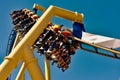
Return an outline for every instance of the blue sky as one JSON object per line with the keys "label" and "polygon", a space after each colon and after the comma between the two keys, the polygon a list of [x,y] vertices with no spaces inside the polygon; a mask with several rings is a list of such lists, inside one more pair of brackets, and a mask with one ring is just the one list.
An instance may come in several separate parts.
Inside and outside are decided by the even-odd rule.
{"label": "blue sky", "polygon": [[[85,17],[84,20],[84,24],[87,32],[93,33],[116,38],[120,38],[120,32],[119,34],[120,26],[120,4],[119,6],[120,1],[118,0],[74,0],[10,0],[12,1],[5,0],[1,0],[0,3],[0,35],[0,58],[2,59],[5,55],[6,47],[9,35],[13,25],[12,26],[11,20],[9,15],[11,11],[20,9],[25,8],[32,10],[32,7],[34,3],[36,3],[47,8],[51,5],[54,5],[63,8],[73,11],[77,11],[79,13],[83,13]],[[72,57],[72,61],[68,70],[63,73],[62,71],[56,68],[56,66],[51,66],[51,80],[59,80],[57,79],[64,80],[108,80],[120,80],[120,60],[109,58],[91,53],[86,51],[78,50],[74,56]],[[69,21],[61,19],[53,19],[53,22],[56,23],[63,24],[66,26],[71,27],[71,21]],[[43,58],[38,56],[36,53],[36,57],[40,60],[39,61],[44,73],[44,67]],[[12,76],[13,80],[14,80],[16,74],[13,74]],[[27,80],[31,80],[30,79],[27,73]],[[14,72],[16,73],[18,70]]]}

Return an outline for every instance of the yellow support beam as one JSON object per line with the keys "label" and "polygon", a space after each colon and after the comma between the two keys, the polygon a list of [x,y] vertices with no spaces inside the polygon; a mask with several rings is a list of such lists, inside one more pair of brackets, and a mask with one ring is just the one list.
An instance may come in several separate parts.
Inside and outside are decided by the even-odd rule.
{"label": "yellow support beam", "polygon": [[51,80],[50,69],[50,62],[46,57],[45,55],[45,76],[46,80]]}
{"label": "yellow support beam", "polygon": [[20,34],[18,32],[14,42],[12,49],[13,50],[19,42],[20,40]]}
{"label": "yellow support beam", "polygon": [[[29,46],[30,45],[34,44],[35,40],[39,37],[39,33],[40,35],[46,27],[47,25],[51,20],[54,16],[60,17],[66,19],[73,21],[76,21],[80,23],[83,23],[83,14],[77,14],[76,16],[76,12],[71,12],[71,11],[60,8],[54,6],[50,6],[43,14],[40,18],[28,33],[30,33],[28,34],[30,35],[26,34],[26,38],[25,36],[23,40],[25,41],[23,42],[27,42]],[[32,39],[29,38],[33,37],[32,38]]]}
{"label": "yellow support beam", "polygon": [[[12,49],[13,50],[16,46],[20,40],[19,35],[20,37],[19,33],[18,33],[15,39]],[[12,65],[12,64],[11,63],[11,65]],[[1,78],[0,77],[0,79],[1,79]]]}
{"label": "yellow support beam", "polygon": [[33,9],[37,9],[43,12],[43,13],[47,10],[45,8],[37,4],[34,4],[33,7]]}
{"label": "yellow support beam", "polygon": [[25,62],[22,62],[22,64],[19,72],[15,80],[25,80],[25,73],[24,75],[26,68]]}
{"label": "yellow support beam", "polygon": [[[33,51],[32,53],[31,47],[34,43],[35,41],[43,31],[46,27],[47,25],[54,16],[56,16],[66,19],[73,21],[78,21],[76,22],[82,23],[83,21],[83,15],[81,14],[77,14],[74,12],[69,11],[64,9],[53,6],[50,6],[44,13],[36,23],[29,31],[25,36],[18,44],[14,49],[9,56],[5,57],[5,59],[0,66],[0,78],[1,80],[5,80],[9,75],[12,71],[14,69],[17,67],[19,61],[23,58],[27,66],[29,72],[33,80],[37,80],[42,79],[40,80],[45,80],[40,68],[35,57],[34,56]],[[34,74],[35,73],[37,74]]]}
{"label": "yellow support beam", "polygon": [[[45,63],[45,76],[46,80],[51,80],[50,67],[50,62],[46,57],[47,56],[43,56],[45,57],[44,63]],[[34,4],[33,9],[36,9],[42,11],[43,13],[47,10],[45,8],[37,4]]]}
{"label": "yellow support beam", "polygon": [[[16,80],[25,80],[25,76],[23,72],[24,71],[25,73],[25,68],[23,68],[24,64],[23,62],[23,66],[22,64],[21,69],[22,69],[24,70],[20,70],[20,71],[17,76]],[[19,32],[18,32],[14,43],[13,46],[12,51],[14,49],[17,44],[18,44],[20,40],[20,36],[21,36]]]}
{"label": "yellow support beam", "polygon": [[32,80],[45,80],[45,78],[42,72],[38,63],[37,57],[36,59],[33,53],[34,50],[28,45],[26,45],[26,47],[24,49],[25,54],[24,52],[23,54],[23,58],[25,62],[25,64],[27,68]]}
{"label": "yellow support beam", "polygon": [[[16,78],[16,80],[25,80],[25,75],[24,74],[26,69],[25,62],[23,62],[23,65],[22,63],[21,68]],[[37,9],[42,11],[44,13],[46,9],[44,7],[37,5],[39,4],[34,4],[33,7],[33,9]],[[48,66],[47,64],[50,64],[46,62],[50,62],[45,59],[46,63],[45,65]]]}
{"label": "yellow support beam", "polygon": [[[25,62],[23,62],[23,65],[22,63],[21,68],[16,78],[16,80],[25,80],[25,75],[24,74],[26,69]],[[39,4],[34,4],[33,7],[33,9],[37,9],[43,12],[44,13],[46,9],[44,7],[37,5]],[[46,62],[50,62],[45,59],[45,63],[46,61],[45,66],[47,66],[49,65],[49,63]],[[47,65],[47,64],[48,64],[48,65]]]}

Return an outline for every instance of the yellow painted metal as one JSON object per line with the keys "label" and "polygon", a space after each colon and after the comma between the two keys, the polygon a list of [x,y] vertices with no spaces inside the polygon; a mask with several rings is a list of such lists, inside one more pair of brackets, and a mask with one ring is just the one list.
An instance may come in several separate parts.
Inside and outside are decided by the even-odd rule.
{"label": "yellow painted metal", "polygon": [[53,12],[54,14],[54,16],[56,16],[69,20],[81,23],[83,23],[84,14],[83,16],[83,14],[79,14],[76,12],[71,12],[71,11],[60,8],[53,6],[53,10],[51,10],[55,12]]}
{"label": "yellow painted metal", "polygon": [[77,14],[74,12],[73,12],[60,8],[54,6],[50,6],[40,18],[36,23],[29,31],[25,36],[12,51],[9,56],[5,57],[5,59],[0,66],[0,78],[1,80],[5,80],[12,71],[14,69],[17,67],[19,61],[23,58],[25,62],[29,72],[33,80],[44,80],[44,77],[39,66],[37,62],[37,59],[35,58],[33,53],[31,49],[30,48],[34,43],[35,41],[43,31],[46,27],[47,25],[54,16],[56,16],[66,19],[73,21],[76,21],[82,23],[83,21],[83,15],[81,14]]}
{"label": "yellow painted metal", "polygon": [[50,69],[50,62],[46,57],[45,55],[45,76],[46,80],[51,80]]}
{"label": "yellow painted metal", "polygon": [[11,72],[13,68],[14,70],[16,66],[13,60],[9,58],[5,58],[4,63],[3,65],[3,62],[0,66],[0,80],[7,80],[5,79],[9,76],[10,72],[10,70]]}
{"label": "yellow painted metal", "polygon": [[[12,49],[13,50],[20,40],[19,35],[18,33],[17,35],[14,42]],[[0,78],[1,79],[3,80],[4,79]],[[9,59],[8,58],[8,60],[9,60]],[[8,61],[7,60],[7,62],[8,62]],[[11,65],[12,65],[12,64],[11,63]],[[1,68],[0,67],[0,69],[1,69]]]}
{"label": "yellow painted metal", "polygon": [[[19,42],[20,40],[20,33],[17,33],[17,35],[14,43],[12,49],[12,51]],[[23,73],[22,77],[21,75],[19,79],[19,77],[18,75],[16,79],[17,80],[25,80],[25,77]],[[24,66],[20,67],[23,68],[23,67]],[[19,75],[19,73],[17,74]]]}
{"label": "yellow painted metal", "polygon": [[[83,23],[83,15],[60,8],[54,6],[50,6],[41,17],[33,27],[19,43],[15,48],[16,49],[13,49],[10,55],[6,57],[5,58],[5,59],[1,65],[0,66],[0,80],[5,80],[12,70],[17,66],[19,61],[23,58],[25,62],[32,79],[35,80],[40,80],[38,79],[45,80],[41,70],[37,62],[37,60],[34,56],[33,51],[31,48],[32,45],[39,36],[43,31],[51,19],[55,16],[56,16],[67,19],[72,21],[76,21],[80,23]],[[74,39],[86,44],[99,48],[112,52],[118,54],[120,54],[120,52],[118,51],[113,50],[103,47],[93,44],[92,44],[85,42],[80,39],[76,38],[74,38]],[[45,63],[48,65],[46,66],[46,70],[49,69],[49,66],[50,65],[46,63],[49,63],[50,62]],[[48,74],[49,70],[48,70],[46,74]]]}
{"label": "yellow painted metal", "polygon": [[[24,61],[19,72],[16,78],[16,80],[25,80],[25,76],[24,73],[26,69],[25,63]],[[33,7],[33,9],[37,9],[43,11],[41,12],[45,12],[46,9],[44,7],[37,5],[39,4],[34,4]],[[47,65],[49,63],[45,64]],[[47,62],[49,61],[45,61]]]}
{"label": "yellow painted metal", "polygon": [[[23,40],[25,40],[23,41],[28,43],[28,45],[32,45],[39,36],[39,34],[41,34],[46,27],[47,25],[54,16],[56,16],[66,19],[74,21],[76,20],[78,22],[82,23],[83,21],[83,15],[81,14],[77,14],[77,16],[75,12],[72,12],[64,9],[53,6],[50,6],[43,14],[40,18],[28,33],[27,35],[26,33],[26,35]],[[29,38],[33,37],[32,38],[32,39]]]}
{"label": "yellow painted metal", "polygon": [[37,4],[34,4],[33,7],[33,9],[37,9],[42,11],[43,12],[47,11],[46,10],[45,8]]}
{"label": "yellow painted metal", "polygon": [[[25,74],[24,76],[25,68],[25,63],[23,63],[23,65],[21,67],[20,71],[17,76],[16,80],[25,80]],[[19,43],[21,34],[18,32],[14,43],[12,49],[13,50],[18,43]]]}
{"label": "yellow painted metal", "polygon": [[[24,74],[26,67],[25,68],[25,63],[23,61],[22,59],[22,61],[23,65],[22,63],[21,68],[16,78],[16,80],[25,80],[25,75]],[[13,48],[14,49],[17,44],[18,44],[20,40],[21,34],[18,32],[14,43]]]}
{"label": "yellow painted metal", "polygon": [[33,50],[30,46],[26,45],[25,49],[25,53],[23,55],[24,60],[29,73],[32,79],[33,80],[45,80],[45,78],[39,66],[38,61],[35,57],[33,53]]}
{"label": "yellow painted metal", "polygon": [[[46,80],[51,80],[50,69],[50,62],[46,57],[45,55],[45,61],[44,59],[45,65],[45,76]],[[44,7],[37,5],[39,4],[34,4],[33,8],[34,8],[43,12],[44,13],[46,9]]]}
{"label": "yellow painted metal", "polygon": [[22,65],[18,74],[16,78],[16,80],[25,80],[25,75],[24,75],[26,68],[25,62],[22,62]]}
{"label": "yellow painted metal", "polygon": [[12,49],[13,50],[19,42],[20,40],[20,34],[18,32],[14,42]]}

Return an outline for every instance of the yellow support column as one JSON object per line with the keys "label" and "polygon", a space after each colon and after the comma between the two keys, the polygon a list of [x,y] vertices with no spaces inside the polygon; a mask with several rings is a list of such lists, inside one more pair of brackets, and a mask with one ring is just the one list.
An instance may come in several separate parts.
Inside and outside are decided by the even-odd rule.
{"label": "yellow support column", "polygon": [[[25,76],[24,73],[26,69],[25,63],[23,63],[21,68],[16,78],[16,80],[25,80]],[[37,9],[43,12],[44,13],[46,9],[44,7],[37,5],[39,4],[34,4],[33,7],[33,9]],[[46,60],[45,59],[45,61],[46,61]],[[47,65],[47,64],[46,63],[46,65]]]}
{"label": "yellow support column", "polygon": [[45,76],[46,80],[51,80],[50,69],[50,62],[46,57],[45,55]]}
{"label": "yellow support column", "polygon": [[33,49],[30,47],[26,45],[25,49],[25,53],[23,55],[24,60],[27,68],[32,79],[33,80],[45,80],[45,78],[39,66],[38,61],[35,57],[33,53]]}
{"label": "yellow support column", "polygon": [[[25,80],[25,76],[24,73],[26,69],[25,64],[22,59],[21,63],[21,67],[19,72],[16,78],[16,80]],[[15,48],[15,46],[19,43],[21,35],[20,34],[19,32],[16,37],[16,39],[14,43],[13,48]]]}
{"label": "yellow support column", "polygon": [[[17,66],[16,63],[14,63],[16,61],[12,60],[12,58],[5,57],[5,59],[8,59],[4,62],[7,63],[3,65],[7,65],[7,64],[9,61],[10,59],[11,61],[9,65],[12,65],[11,68],[12,67],[14,66],[15,68]],[[13,45],[12,50],[14,50],[14,49],[20,40],[19,35],[20,37],[19,32],[16,37]],[[6,75],[2,77],[6,77],[6,78],[4,78],[0,77],[0,80],[5,80],[7,78],[8,75]],[[4,69],[7,71],[7,69],[10,70],[10,68],[8,65],[6,69],[6,66]],[[4,67],[1,67],[0,70],[1,72],[2,68]],[[5,74],[7,74],[7,73],[6,71]],[[13,65],[11,64],[15,64]],[[1,74],[3,72],[0,73]],[[13,61],[13,62],[12,63],[12,61]],[[3,73],[3,74],[4,74],[4,73]]]}
{"label": "yellow support column", "polygon": [[[17,55],[20,57],[15,60],[12,56],[11,58],[11,54],[3,59],[5,59],[3,62],[0,66],[0,80],[6,80],[6,79],[12,71],[12,70],[16,68],[18,64],[17,65],[18,61],[19,60],[21,60],[19,59],[23,57],[21,55]],[[19,52],[18,54],[20,54]]]}
{"label": "yellow support column", "polygon": [[20,38],[20,34],[18,32],[14,42],[12,49],[13,50],[19,42],[20,40],[19,36]]}
{"label": "yellow support column", "polygon": [[43,7],[38,5],[39,4],[34,4],[33,7],[33,9],[37,9],[43,12],[43,13],[47,10]]}
{"label": "yellow support column", "polygon": [[[23,66],[22,64],[20,71],[17,76],[16,80],[25,80],[25,76],[24,73],[26,68],[22,67],[25,66],[23,62]],[[12,49],[12,51],[19,42],[20,40],[20,33],[17,33],[17,35],[13,46]],[[20,76],[21,74],[19,73],[23,73],[22,76]],[[24,70],[21,70],[22,69]]]}
{"label": "yellow support column", "polygon": [[[50,69],[50,62],[46,57],[47,56],[44,56],[45,58],[44,63],[45,61],[45,76],[46,80],[51,80]],[[34,4],[33,9],[36,9],[42,11],[43,13],[47,10],[43,7],[38,5],[39,4]]]}
{"label": "yellow support column", "polygon": [[25,80],[25,75],[24,75],[26,68],[25,62],[22,62],[22,64],[19,72],[16,78],[16,80]]}
{"label": "yellow support column", "polygon": [[[24,74],[26,67],[25,68],[25,63],[23,63],[23,65],[21,67],[20,71],[17,76],[16,80],[25,80],[25,75]],[[18,32],[13,46],[12,51],[14,49],[17,44],[18,44],[20,40],[20,36],[21,36],[19,32]],[[21,75],[22,75],[22,76],[21,77]]]}

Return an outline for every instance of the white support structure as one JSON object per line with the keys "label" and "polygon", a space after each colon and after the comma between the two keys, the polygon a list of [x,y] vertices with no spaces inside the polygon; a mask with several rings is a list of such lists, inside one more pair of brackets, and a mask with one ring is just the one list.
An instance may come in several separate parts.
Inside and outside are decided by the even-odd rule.
{"label": "white support structure", "polygon": [[92,43],[105,47],[115,49],[115,48],[119,48],[120,46],[120,39],[117,39],[103,36],[99,35],[91,34],[92,33],[83,32],[83,35],[82,40],[86,41],[87,42]]}

